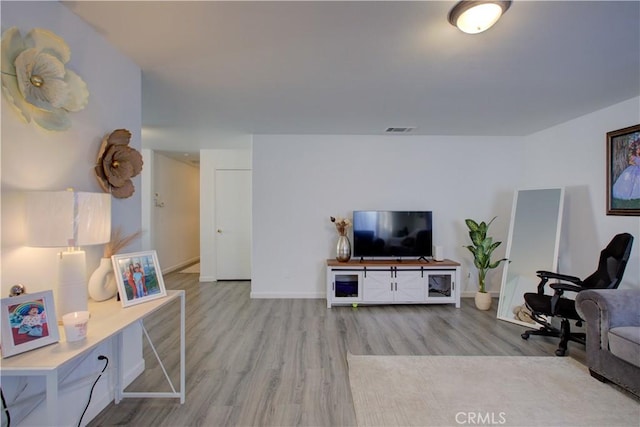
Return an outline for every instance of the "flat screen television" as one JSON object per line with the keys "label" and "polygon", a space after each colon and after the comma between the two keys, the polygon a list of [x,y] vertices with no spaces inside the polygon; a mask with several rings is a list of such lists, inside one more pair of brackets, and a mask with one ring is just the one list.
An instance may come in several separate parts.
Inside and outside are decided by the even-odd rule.
{"label": "flat screen television", "polygon": [[369,258],[426,258],[432,256],[432,211],[353,211],[353,223],[354,243],[353,247],[354,257]]}

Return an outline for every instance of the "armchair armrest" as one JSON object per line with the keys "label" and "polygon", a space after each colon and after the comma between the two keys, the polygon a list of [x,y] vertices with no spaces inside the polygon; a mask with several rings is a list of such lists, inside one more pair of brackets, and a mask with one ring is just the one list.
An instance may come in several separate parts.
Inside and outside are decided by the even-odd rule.
{"label": "armchair armrest", "polygon": [[578,293],[576,297],[576,308],[579,314],[587,322],[587,346],[596,345],[603,349],[608,349],[608,331],[613,328],[621,326],[640,326],[640,289],[590,289]]}
{"label": "armchair armrest", "polygon": [[599,322],[602,327],[608,329],[621,326],[640,326],[640,289],[589,289],[579,293],[576,298],[576,306],[578,311],[585,310],[589,304],[594,304],[598,309],[600,318]]}

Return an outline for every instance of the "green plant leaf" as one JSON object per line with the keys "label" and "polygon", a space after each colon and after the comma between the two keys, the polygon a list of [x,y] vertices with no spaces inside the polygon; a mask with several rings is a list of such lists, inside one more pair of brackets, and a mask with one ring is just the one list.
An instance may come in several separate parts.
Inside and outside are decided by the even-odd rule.
{"label": "green plant leaf", "polygon": [[493,241],[493,238],[487,235],[490,224],[498,217],[493,217],[488,223],[482,222],[478,223],[471,219],[465,219],[465,223],[469,230],[469,236],[473,244],[465,246],[474,256],[474,266],[478,269],[479,287],[482,293],[484,290],[485,280],[487,271],[491,269],[497,268],[502,261],[509,261],[505,258],[492,262],[491,259],[492,252],[502,243],[499,241]]}
{"label": "green plant leaf", "polygon": [[474,220],[470,219],[465,219],[465,222],[468,228],[473,232],[477,231],[478,229],[478,225]]}

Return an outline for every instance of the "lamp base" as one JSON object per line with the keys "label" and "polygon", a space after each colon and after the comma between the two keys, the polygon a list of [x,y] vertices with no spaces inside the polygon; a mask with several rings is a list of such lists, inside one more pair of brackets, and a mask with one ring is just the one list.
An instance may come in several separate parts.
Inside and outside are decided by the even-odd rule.
{"label": "lamp base", "polygon": [[63,315],[69,313],[77,311],[87,311],[88,307],[88,298],[86,272],[86,256],[84,251],[80,250],[59,252],[58,263],[58,281],[57,292],[55,300],[57,317],[60,321]]}

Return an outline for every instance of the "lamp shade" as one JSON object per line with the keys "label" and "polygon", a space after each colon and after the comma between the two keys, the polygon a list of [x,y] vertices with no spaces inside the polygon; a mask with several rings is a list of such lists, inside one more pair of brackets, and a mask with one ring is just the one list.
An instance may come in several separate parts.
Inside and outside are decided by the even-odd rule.
{"label": "lamp shade", "polygon": [[110,240],[111,226],[111,195],[106,193],[98,193],[67,191],[58,191],[54,192],[31,192],[26,195],[27,245],[37,247],[76,247],[106,243]]}

